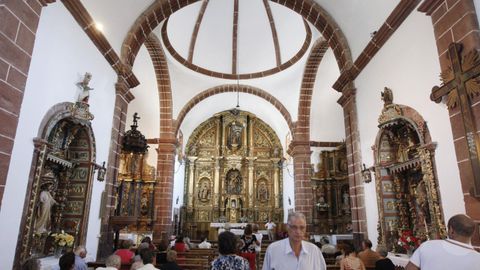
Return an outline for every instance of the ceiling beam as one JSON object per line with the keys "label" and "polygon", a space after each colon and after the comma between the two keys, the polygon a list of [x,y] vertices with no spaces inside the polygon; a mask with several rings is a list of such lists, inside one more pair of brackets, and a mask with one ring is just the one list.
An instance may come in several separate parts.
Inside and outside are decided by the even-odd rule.
{"label": "ceiling beam", "polygon": [[189,48],[188,63],[193,63],[194,48],[195,48],[196,41],[201,23],[202,22],[205,11],[209,2],[209,0],[204,0],[201,7],[199,12],[197,18],[194,29],[192,34],[190,43]]}
{"label": "ceiling beam", "polygon": [[272,33],[272,37],[274,45],[275,51],[276,64],[278,68],[281,64],[281,55],[279,42],[275,24],[272,12],[268,0],[263,0],[263,1],[265,8],[269,21]]}
{"label": "ceiling beam", "polygon": [[352,67],[350,69],[343,71],[333,86],[334,89],[341,92],[345,86],[349,85],[350,82],[354,81],[357,77],[370,61],[382,47],[414,9],[419,4],[420,0],[401,0],[399,4],[394,9],[381,27],[376,31],[371,40],[354,62]]}

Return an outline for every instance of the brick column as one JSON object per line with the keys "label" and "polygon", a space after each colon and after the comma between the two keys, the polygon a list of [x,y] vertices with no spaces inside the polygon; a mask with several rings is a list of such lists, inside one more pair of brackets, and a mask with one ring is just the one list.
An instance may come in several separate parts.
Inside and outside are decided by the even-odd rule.
{"label": "brick column", "polygon": [[[474,4],[472,0],[451,1],[434,1],[430,0],[423,3],[418,10],[425,13],[431,17],[435,35],[441,70],[444,71],[450,66],[450,61],[447,50],[449,45],[453,42],[462,43],[463,47],[463,54],[475,49],[480,49],[480,39],[478,22]],[[480,224],[480,199],[472,196],[470,191],[473,187],[473,171],[468,160],[468,146],[465,135],[464,124],[459,105],[454,108],[449,110],[450,119],[452,130],[458,168],[459,168],[461,185],[465,204],[466,214],[473,218],[477,224]],[[470,99],[471,107],[473,111],[477,133],[480,126],[480,97],[478,96]],[[480,238],[478,228],[472,240],[473,245],[480,249]]]}
{"label": "brick column", "polygon": [[105,190],[102,196],[101,214],[102,218],[101,224],[99,244],[97,255],[97,259],[103,259],[111,255],[113,251],[114,231],[113,227],[109,224],[110,216],[114,215],[116,197],[115,199],[119,161],[121,150],[121,140],[125,130],[128,104],[134,97],[129,91],[130,87],[123,77],[119,76],[117,84],[115,86],[116,92],[115,103],[115,107],[112,126],[110,147],[105,182]]}
{"label": "brick column", "polygon": [[349,189],[350,196],[352,220],[354,243],[356,247],[360,247],[361,241],[368,236],[366,218],[366,212],[364,198],[364,190],[361,178],[361,164],[360,141],[359,137],[356,107],[356,90],[352,87],[348,87],[343,90],[343,94],[337,102],[343,107],[344,113],[344,120],[346,140],[346,150],[348,166],[348,175],[350,190]]}
{"label": "brick column", "polygon": [[158,141],[157,177],[157,183],[155,187],[154,196],[155,213],[153,230],[155,231],[153,236],[156,243],[160,242],[163,239],[167,239],[172,232],[172,205],[173,193],[174,171],[175,156],[176,142],[175,138],[160,138]]}
{"label": "brick column", "polygon": [[[310,148],[309,141],[304,141],[302,142],[293,140],[290,146],[289,154],[293,157],[294,167],[294,183],[295,205],[295,211],[303,213],[305,216],[307,221],[307,225],[311,226],[312,222],[313,201],[313,197],[311,185],[311,164],[310,166],[311,158],[311,152]],[[307,231],[312,231],[310,227]]]}
{"label": "brick column", "polygon": [[8,173],[13,145],[15,139],[19,116],[30,65],[37,29],[42,8],[42,5],[47,5],[47,1],[4,0],[0,2],[0,93],[0,129],[0,209]]}

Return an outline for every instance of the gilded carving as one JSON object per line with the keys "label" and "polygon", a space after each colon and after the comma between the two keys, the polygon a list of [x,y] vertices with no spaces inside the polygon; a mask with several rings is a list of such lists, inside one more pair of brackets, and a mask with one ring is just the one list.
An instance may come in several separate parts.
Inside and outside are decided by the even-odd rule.
{"label": "gilded carving", "polygon": [[[278,157],[283,151],[281,143],[274,131],[262,121],[252,114],[236,110],[238,112],[227,111],[219,113],[197,127],[188,140],[186,147],[191,158],[198,158],[192,172],[185,176],[185,186],[193,191],[187,195],[186,210],[191,209],[192,215],[185,214],[185,222],[182,227],[187,230],[192,226],[204,222],[215,222],[219,221],[234,222],[254,222],[271,218],[277,218],[277,222],[283,220],[281,207],[282,191],[281,181],[275,184],[273,175],[277,174],[276,179],[282,179],[282,171],[272,164],[272,153]],[[265,216],[260,219],[259,212],[263,212]],[[209,213],[208,218],[202,213]],[[274,213],[277,209],[279,213]]]}

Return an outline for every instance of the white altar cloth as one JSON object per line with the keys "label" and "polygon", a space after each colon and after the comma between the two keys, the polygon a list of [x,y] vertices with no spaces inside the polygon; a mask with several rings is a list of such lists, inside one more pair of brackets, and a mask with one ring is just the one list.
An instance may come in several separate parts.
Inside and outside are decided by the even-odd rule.
{"label": "white altar cloth", "polygon": [[54,268],[59,262],[59,258],[57,258],[53,256],[50,256],[46,257],[38,259],[38,265],[40,270],[52,270],[56,268]]}
{"label": "white altar cloth", "polygon": [[400,266],[404,267],[408,264],[410,257],[404,254],[400,254],[394,253],[389,252],[387,256],[393,263],[396,266]]}

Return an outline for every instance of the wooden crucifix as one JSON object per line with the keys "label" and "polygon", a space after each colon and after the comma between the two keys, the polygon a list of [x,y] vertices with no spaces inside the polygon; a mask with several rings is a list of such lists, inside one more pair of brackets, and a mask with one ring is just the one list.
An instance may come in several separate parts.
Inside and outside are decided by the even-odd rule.
{"label": "wooden crucifix", "polygon": [[463,121],[463,126],[467,142],[469,154],[469,159],[473,172],[473,180],[474,186],[473,195],[480,198],[480,174],[479,145],[479,140],[476,129],[470,99],[480,93],[480,81],[477,81],[477,78],[480,74],[480,64],[478,52],[474,50],[464,55],[463,60],[461,55],[462,49],[462,45],[458,43],[451,43],[448,50],[451,63],[451,67],[441,74],[443,83],[440,88],[437,86],[433,87],[430,99],[438,103],[442,101],[443,96],[447,95],[447,106],[452,109],[458,104],[461,110],[461,114]]}

